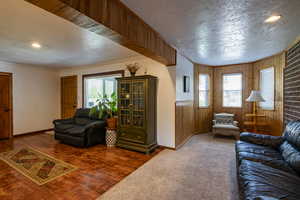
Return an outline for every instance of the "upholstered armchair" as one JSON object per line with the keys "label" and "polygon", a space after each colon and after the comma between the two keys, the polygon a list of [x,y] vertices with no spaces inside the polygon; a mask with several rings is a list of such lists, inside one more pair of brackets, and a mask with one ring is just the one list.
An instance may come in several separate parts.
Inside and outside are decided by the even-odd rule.
{"label": "upholstered armchair", "polygon": [[240,132],[237,121],[234,121],[234,114],[224,113],[220,113],[218,114],[214,114],[213,127],[213,133],[214,137],[216,135],[233,136],[238,140],[240,136]]}
{"label": "upholstered armchair", "polygon": [[91,109],[77,109],[74,117],[69,119],[58,120],[54,120],[55,139],[60,141],[66,144],[72,145],[78,147],[89,147],[98,144],[105,143],[106,122],[104,120],[100,120],[89,115]]}

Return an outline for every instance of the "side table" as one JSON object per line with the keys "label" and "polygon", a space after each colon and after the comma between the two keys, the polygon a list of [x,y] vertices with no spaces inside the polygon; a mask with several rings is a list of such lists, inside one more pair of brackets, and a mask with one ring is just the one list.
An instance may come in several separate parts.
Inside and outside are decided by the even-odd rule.
{"label": "side table", "polygon": [[106,128],[106,145],[109,147],[114,147],[116,143],[117,139],[117,133],[116,129]]}

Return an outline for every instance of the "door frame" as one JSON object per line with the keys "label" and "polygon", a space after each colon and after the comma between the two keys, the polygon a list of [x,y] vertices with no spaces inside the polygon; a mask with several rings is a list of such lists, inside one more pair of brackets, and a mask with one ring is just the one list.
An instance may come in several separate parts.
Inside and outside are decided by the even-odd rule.
{"label": "door frame", "polygon": [[8,76],[9,78],[9,89],[10,93],[9,97],[10,109],[9,107],[10,111],[10,121],[11,129],[9,135],[9,139],[13,137],[13,110],[14,112],[13,107],[13,74],[9,72],[0,72],[0,75]]}
{"label": "door frame", "polygon": [[76,76],[76,103],[78,107],[78,76],[76,75],[71,75],[69,76],[61,76],[60,79],[60,85],[61,89],[60,87],[61,93],[60,92],[61,100],[61,110],[60,108],[61,112],[61,118],[63,118],[63,81],[61,81],[65,78],[73,78],[71,77],[75,78]]}

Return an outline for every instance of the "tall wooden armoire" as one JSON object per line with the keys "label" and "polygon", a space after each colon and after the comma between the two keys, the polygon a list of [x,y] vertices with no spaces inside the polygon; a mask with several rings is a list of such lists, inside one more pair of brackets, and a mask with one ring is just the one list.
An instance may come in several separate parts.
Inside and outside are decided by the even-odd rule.
{"label": "tall wooden armoire", "polygon": [[157,77],[149,75],[143,76],[138,76],[119,78],[117,79],[118,83],[118,134],[117,146],[128,149],[143,152],[147,154],[153,150],[157,147],[157,116],[156,112],[157,108]]}

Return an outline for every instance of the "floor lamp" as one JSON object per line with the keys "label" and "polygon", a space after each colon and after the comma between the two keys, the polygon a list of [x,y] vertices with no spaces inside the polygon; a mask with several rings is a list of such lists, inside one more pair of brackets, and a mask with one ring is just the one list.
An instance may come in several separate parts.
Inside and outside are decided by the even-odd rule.
{"label": "floor lamp", "polygon": [[248,102],[253,102],[253,114],[255,115],[257,114],[257,110],[256,106],[257,102],[263,102],[265,101],[262,96],[260,91],[252,90],[250,96],[245,100]]}

